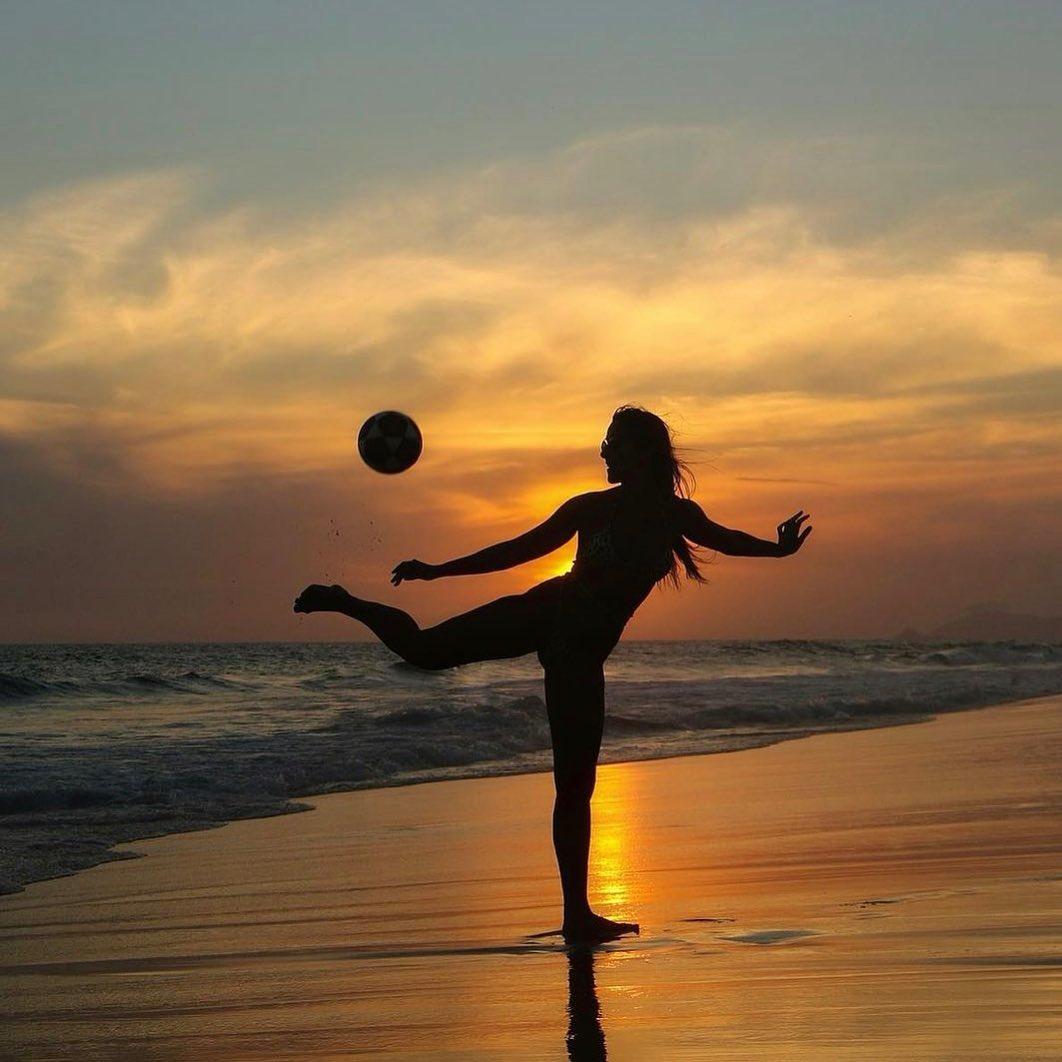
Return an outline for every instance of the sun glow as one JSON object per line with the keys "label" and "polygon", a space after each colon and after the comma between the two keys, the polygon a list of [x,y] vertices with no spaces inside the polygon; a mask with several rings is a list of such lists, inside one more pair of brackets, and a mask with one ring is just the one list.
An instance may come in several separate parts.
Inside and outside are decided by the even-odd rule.
{"label": "sun glow", "polygon": [[531,569],[533,579],[540,581],[567,574],[572,569],[574,558],[575,549],[566,549],[563,553],[547,556],[534,565]]}
{"label": "sun glow", "polygon": [[558,576],[566,574],[571,570],[574,558],[571,556],[565,556],[565,557],[553,563],[550,570],[550,576]]}
{"label": "sun glow", "polygon": [[[281,585],[303,585],[325,566],[372,592],[391,593],[385,574],[402,556],[452,559],[527,533],[576,494],[608,489],[598,447],[615,407],[632,400],[666,416],[698,477],[697,496],[713,518],[762,536],[797,507],[813,512],[819,525],[809,551],[781,568],[722,560],[705,593],[654,595],[632,620],[629,637],[837,636],[934,626],[962,608],[992,600],[1035,614],[1053,608],[1046,572],[1055,560],[1062,288],[1054,214],[1019,216],[1012,196],[947,199],[948,235],[931,222],[945,200],[912,201],[911,214],[871,213],[863,230],[842,204],[826,225],[818,196],[756,180],[769,199],[730,199],[718,165],[777,177],[776,147],[734,163],[731,136],[685,125],[596,137],[553,152],[360,188],[348,198],[279,218],[252,194],[227,206],[202,192],[210,175],[181,169],[123,173],[46,188],[0,209],[0,307],[14,325],[0,376],[0,465],[27,517],[4,528],[27,600],[41,580],[79,578],[77,618],[38,605],[7,618],[6,637],[56,640],[91,629],[105,640],[142,638],[138,604],[115,547],[105,576],[80,556],[93,535],[123,534],[157,587],[183,585],[187,600],[161,611],[159,639],[230,638],[234,629],[278,641],[300,637],[302,618],[261,604]],[[426,606],[436,620],[569,572],[575,543],[494,579],[398,588],[396,602]],[[408,475],[382,478],[360,464],[352,436],[368,413],[398,404],[420,423],[426,452]],[[639,188],[648,146],[683,175],[663,215],[636,196],[598,210],[599,188]],[[998,565],[981,524],[953,519],[975,500],[995,527],[1022,526],[1008,565]],[[91,607],[99,581],[129,601],[110,610]],[[918,552],[904,551],[887,516],[900,510]],[[252,596],[223,593],[233,578],[256,588]],[[685,183],[691,171],[704,176],[703,197]],[[784,608],[795,593],[808,607]]]}

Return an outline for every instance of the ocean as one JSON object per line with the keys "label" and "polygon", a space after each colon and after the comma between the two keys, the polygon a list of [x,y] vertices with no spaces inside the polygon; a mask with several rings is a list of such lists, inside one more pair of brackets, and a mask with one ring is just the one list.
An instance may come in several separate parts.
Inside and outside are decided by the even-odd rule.
{"label": "ocean", "polygon": [[[551,758],[540,668],[534,656],[472,664],[452,671],[426,672],[410,667],[377,643],[0,646],[0,893],[130,854],[110,851],[119,842],[213,826],[229,820],[300,810],[299,796],[440,779],[548,770]],[[1062,692],[1062,646],[1008,643],[927,645],[889,641],[805,642],[622,641],[606,663],[606,723],[602,763],[741,749],[822,732],[915,722],[937,713]]]}

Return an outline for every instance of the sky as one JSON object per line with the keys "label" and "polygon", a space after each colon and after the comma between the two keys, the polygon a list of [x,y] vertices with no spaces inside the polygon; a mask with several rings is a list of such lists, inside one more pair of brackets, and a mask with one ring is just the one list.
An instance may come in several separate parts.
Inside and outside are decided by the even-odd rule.
{"label": "sky", "polygon": [[[404,606],[424,625],[567,570],[576,544],[509,572],[390,586],[389,571],[401,560],[447,561],[529,530],[573,494],[607,487],[598,450],[614,408],[635,402],[665,417],[696,476],[695,498],[714,521],[764,537],[798,508],[811,512],[815,531],[799,555],[778,561],[703,555],[708,586],[659,587],[627,626],[627,638],[863,638],[934,626],[982,603],[1036,615],[1058,612],[1062,361],[1062,6],[1052,3],[534,3],[57,3],[5,3],[0,53],[0,559],[5,587],[0,642],[366,639],[367,631],[341,617],[293,615],[290,602],[307,582],[340,582],[357,595]],[[424,431],[424,456],[407,474],[381,477],[360,463],[353,440],[362,421],[381,408],[408,412]]]}

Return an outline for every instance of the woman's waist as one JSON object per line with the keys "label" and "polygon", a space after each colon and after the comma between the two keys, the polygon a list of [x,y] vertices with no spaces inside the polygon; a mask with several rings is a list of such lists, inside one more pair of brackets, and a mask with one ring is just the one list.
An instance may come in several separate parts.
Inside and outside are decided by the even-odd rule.
{"label": "woman's waist", "polygon": [[595,604],[605,609],[611,614],[622,613],[625,621],[630,616],[647,594],[651,587],[642,585],[645,580],[637,580],[607,572],[581,570],[577,566],[563,577],[569,594],[589,604]]}
{"label": "woman's waist", "polygon": [[665,557],[657,557],[638,559],[633,561],[616,557],[607,559],[596,556],[576,556],[569,574],[591,581],[617,582],[628,585],[646,584],[651,586],[670,571],[672,558],[670,553]]}
{"label": "woman's waist", "polygon": [[620,563],[606,564],[581,560],[577,557],[566,577],[592,588],[610,592],[614,589],[625,591],[634,591],[644,588],[651,589],[657,580],[657,576],[650,566],[630,565]]}

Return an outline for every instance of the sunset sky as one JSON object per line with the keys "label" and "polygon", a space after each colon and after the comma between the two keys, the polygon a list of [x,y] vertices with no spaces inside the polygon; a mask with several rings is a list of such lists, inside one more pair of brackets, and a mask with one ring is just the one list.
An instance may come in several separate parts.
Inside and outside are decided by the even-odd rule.
{"label": "sunset sky", "polygon": [[[575,546],[510,572],[391,587],[388,572],[403,558],[442,562],[524,532],[574,493],[607,487],[598,448],[615,406],[637,402],[667,418],[697,476],[696,498],[713,520],[766,537],[797,508],[812,512],[815,531],[802,553],[785,561],[706,557],[709,586],[656,590],[627,628],[627,638],[890,636],[905,626],[933,626],[978,603],[1041,614],[1059,611],[1062,353],[1062,5],[1051,3],[580,3],[141,3],[37,3],[5,5],[0,61],[4,166],[0,167],[0,471],[4,641],[119,641],[367,638],[349,619],[293,616],[292,598],[307,582],[340,582],[359,595],[402,605],[427,624],[567,569]],[[424,457],[408,474],[385,478],[360,464],[353,435],[377,409],[409,412],[425,433]]]}

